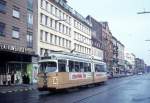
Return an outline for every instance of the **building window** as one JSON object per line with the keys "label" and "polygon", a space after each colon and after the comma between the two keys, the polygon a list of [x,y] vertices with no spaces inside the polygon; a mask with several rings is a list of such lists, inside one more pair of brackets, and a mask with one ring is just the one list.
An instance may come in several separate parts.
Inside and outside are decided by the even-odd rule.
{"label": "building window", "polygon": [[55,44],[55,35],[52,35],[52,44]]}
{"label": "building window", "polygon": [[64,33],[64,31],[65,25],[62,25],[62,33]]}
{"label": "building window", "polygon": [[50,34],[50,42],[52,45],[53,36],[54,35]]}
{"label": "building window", "polygon": [[42,57],[43,53],[43,48],[40,48],[40,54]]}
{"label": "building window", "polygon": [[65,46],[64,41],[66,39],[62,38],[62,46],[64,47]]}
{"label": "building window", "polygon": [[47,11],[50,12],[51,12],[51,4],[48,3],[47,6]]}
{"label": "building window", "polygon": [[45,42],[48,42],[48,32],[45,32]]}
{"label": "building window", "polygon": [[27,46],[28,48],[32,48],[33,46],[33,33],[28,31],[27,34]]}
{"label": "building window", "polygon": [[54,39],[54,43],[56,46],[57,40],[57,36],[55,34]]}
{"label": "building window", "polygon": [[46,9],[46,2],[47,1],[43,0],[41,2],[42,7],[45,9]]}
{"label": "building window", "polygon": [[47,12],[48,10],[48,2],[46,0],[46,8],[45,8]]}
{"label": "building window", "polygon": [[48,16],[45,16],[45,25],[48,26]]}
{"label": "building window", "polygon": [[6,9],[6,1],[2,0],[0,0],[0,12],[5,13]]}
{"label": "building window", "polygon": [[33,11],[33,0],[28,0],[27,3],[27,9]]}
{"label": "building window", "polygon": [[57,35],[56,41],[56,45],[59,45],[59,37]]}
{"label": "building window", "polygon": [[4,36],[5,24],[1,22],[0,23],[0,36]]}
{"label": "building window", "polygon": [[59,17],[61,20],[61,10],[59,10]]}
{"label": "building window", "polygon": [[41,30],[40,33],[40,40],[43,41],[43,30]]}
{"label": "building window", "polygon": [[52,17],[51,19],[50,17],[50,26],[52,29],[53,24],[52,26],[53,21]]}
{"label": "building window", "polygon": [[15,27],[13,27],[12,32],[12,37],[18,39],[19,39],[19,28]]}
{"label": "building window", "polygon": [[51,5],[51,13],[54,14],[54,7],[55,6]]}
{"label": "building window", "polygon": [[62,39],[64,38],[60,38],[60,42],[59,43],[61,47],[62,45]]}
{"label": "building window", "polygon": [[67,47],[67,43],[66,45],[67,41],[66,38],[65,40],[64,38],[64,47]]}
{"label": "building window", "polygon": [[32,28],[33,26],[33,14],[31,13],[26,14],[28,15],[28,19],[27,17],[28,21],[27,20],[28,23],[28,28]]}
{"label": "building window", "polygon": [[66,34],[68,34],[68,27],[66,27]]}
{"label": "building window", "polygon": [[55,20],[53,18],[52,23],[52,28],[55,29]]}
{"label": "building window", "polygon": [[20,12],[18,7],[14,6],[13,9],[13,17],[18,18],[20,18]]}
{"label": "building window", "polygon": [[58,43],[59,41],[58,45],[61,46],[61,37],[59,37],[59,40]]}
{"label": "building window", "polygon": [[57,29],[58,24],[56,20],[55,22],[55,30],[57,30]]}
{"label": "building window", "polygon": [[71,17],[69,17],[69,24],[71,24]]}
{"label": "building window", "polygon": [[45,15],[43,14],[41,14],[41,21],[42,25],[46,25],[45,24],[46,19],[45,21]]}
{"label": "building window", "polygon": [[59,32],[61,32],[61,23],[59,23]]}

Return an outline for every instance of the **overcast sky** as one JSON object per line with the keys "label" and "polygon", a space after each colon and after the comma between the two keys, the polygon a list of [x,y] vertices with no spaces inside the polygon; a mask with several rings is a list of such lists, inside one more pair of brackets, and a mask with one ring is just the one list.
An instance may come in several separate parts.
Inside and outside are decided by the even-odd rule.
{"label": "overcast sky", "polygon": [[150,65],[150,42],[146,42],[145,40],[150,39],[150,14],[146,14],[138,15],[137,12],[144,11],[150,11],[150,0],[68,0],[68,4],[74,9],[84,16],[85,17],[88,15],[90,15],[97,19],[99,21],[108,21],[110,29],[113,35],[125,45],[125,49],[135,54],[137,58],[138,57],[144,59],[146,63]]}

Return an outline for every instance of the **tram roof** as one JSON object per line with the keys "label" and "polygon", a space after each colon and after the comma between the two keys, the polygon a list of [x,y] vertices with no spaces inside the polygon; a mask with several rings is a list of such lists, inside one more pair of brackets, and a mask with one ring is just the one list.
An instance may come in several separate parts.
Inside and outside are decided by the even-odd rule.
{"label": "tram roof", "polygon": [[90,55],[81,54],[77,53],[76,54],[63,52],[53,52],[49,54],[47,55],[49,56],[46,56],[42,57],[42,61],[44,59],[50,60],[51,59],[55,60],[60,59],[67,59],[65,60],[69,59],[68,60],[76,61],[80,61],[83,62],[81,61],[86,62],[91,62],[105,64],[103,61],[96,59],[92,58],[92,56]]}
{"label": "tram roof", "polygon": [[65,60],[69,59],[68,60],[78,61],[78,60],[82,61],[91,62],[91,57],[86,55],[78,54],[69,53],[59,52],[55,52],[53,53],[54,52],[51,53],[47,56],[41,58],[44,59],[67,59]]}

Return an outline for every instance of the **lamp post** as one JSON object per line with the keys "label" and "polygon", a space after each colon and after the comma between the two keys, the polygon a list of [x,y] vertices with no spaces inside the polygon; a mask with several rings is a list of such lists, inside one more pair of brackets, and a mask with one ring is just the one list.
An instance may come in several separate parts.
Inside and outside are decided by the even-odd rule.
{"label": "lamp post", "polygon": [[137,14],[146,14],[150,13],[150,11],[145,11],[141,12],[137,12]]}

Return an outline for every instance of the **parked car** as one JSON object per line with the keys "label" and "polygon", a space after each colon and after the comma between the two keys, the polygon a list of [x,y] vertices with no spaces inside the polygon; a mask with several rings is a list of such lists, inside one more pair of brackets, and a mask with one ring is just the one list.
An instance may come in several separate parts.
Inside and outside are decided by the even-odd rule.
{"label": "parked car", "polygon": [[107,76],[109,80],[110,79],[113,77],[111,73],[107,72]]}

